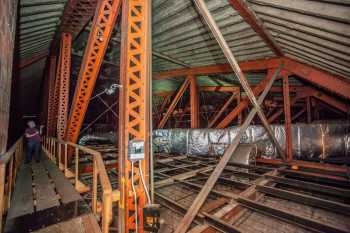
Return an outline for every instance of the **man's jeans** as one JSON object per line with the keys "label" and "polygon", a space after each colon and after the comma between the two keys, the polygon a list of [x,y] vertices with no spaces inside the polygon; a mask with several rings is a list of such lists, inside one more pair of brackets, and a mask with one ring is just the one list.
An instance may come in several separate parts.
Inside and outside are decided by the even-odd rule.
{"label": "man's jeans", "polygon": [[26,164],[27,163],[31,162],[33,156],[33,154],[36,161],[40,161],[41,149],[41,144],[39,142],[35,141],[28,141],[27,144],[26,160]]}

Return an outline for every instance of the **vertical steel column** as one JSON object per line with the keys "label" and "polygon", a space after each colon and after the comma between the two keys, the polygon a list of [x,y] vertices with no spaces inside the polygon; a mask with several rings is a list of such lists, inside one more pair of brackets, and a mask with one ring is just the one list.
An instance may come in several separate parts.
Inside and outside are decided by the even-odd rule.
{"label": "vertical steel column", "polygon": [[[143,227],[143,218],[142,209],[146,203],[146,194],[140,179],[141,178],[138,167],[140,165],[148,188],[149,176],[149,163],[150,117],[150,100],[151,94],[149,90],[151,78],[151,35],[150,31],[151,9],[151,0],[124,0],[122,4],[122,20],[121,31],[122,35],[120,73],[122,87],[120,91],[119,122],[119,187],[121,194],[121,201],[119,207],[119,232],[126,232],[128,233],[135,232],[137,227],[140,233],[144,232]],[[145,159],[133,166],[128,159],[128,148],[129,142],[134,139],[145,141]],[[135,197],[133,193],[133,189],[132,178],[133,178],[137,197],[135,202]],[[136,212],[138,217],[136,220]]]}
{"label": "vertical steel column", "polygon": [[[241,125],[242,124],[243,116],[243,112],[240,112],[238,116],[238,125]],[[237,97],[237,106],[240,105],[241,101],[241,90],[239,87],[239,91]]]}
{"label": "vertical steel column", "polygon": [[199,94],[197,84],[196,77],[191,75],[192,76],[188,76],[188,78],[190,81],[190,99],[191,117],[191,128],[198,128],[200,127],[199,116]]}
{"label": "vertical steel column", "polygon": [[100,69],[115,23],[119,10],[120,4],[120,0],[102,0],[98,2],[87,45],[85,50],[83,59],[82,61],[78,80],[73,99],[72,106],[70,111],[67,129],[66,140],[70,141],[75,143],[77,141],[84,119],[88,106]]}
{"label": "vertical steel column", "polygon": [[59,55],[57,63],[55,78],[53,102],[53,107],[52,112],[53,116],[52,119],[52,123],[50,126],[50,130],[49,135],[53,137],[55,137],[57,133],[57,129],[58,109],[59,102],[60,84],[60,79],[61,69],[60,69],[62,61],[62,50],[60,47],[59,54]]}
{"label": "vertical steel column", "polygon": [[311,97],[311,104],[313,112],[313,119],[317,120],[316,121],[320,120],[319,107],[318,103],[317,103],[316,99]]}
{"label": "vertical steel column", "polygon": [[291,122],[291,111],[290,98],[289,85],[289,81],[288,74],[285,74],[283,77],[283,92],[285,120],[286,141],[286,151],[285,149],[287,161],[291,161],[293,159],[292,148],[292,141]]}
{"label": "vertical steel column", "polygon": [[312,122],[311,109],[311,97],[309,96],[304,100],[306,100],[307,116],[307,123],[311,123]]}
{"label": "vertical steel column", "polygon": [[67,33],[62,33],[61,38],[61,57],[60,66],[57,68],[60,70],[59,91],[59,97],[57,127],[57,137],[63,140],[65,135],[67,119],[68,106],[69,98],[69,87],[70,79],[71,57],[71,48],[72,38],[71,34]]}
{"label": "vertical steel column", "polygon": [[56,64],[57,60],[56,56],[51,56],[50,59],[49,71],[49,75],[48,98],[47,115],[46,130],[46,134],[47,136],[51,136],[55,127],[54,120],[55,122],[55,110],[58,106],[55,106],[55,98],[54,94],[55,90],[56,68]]}

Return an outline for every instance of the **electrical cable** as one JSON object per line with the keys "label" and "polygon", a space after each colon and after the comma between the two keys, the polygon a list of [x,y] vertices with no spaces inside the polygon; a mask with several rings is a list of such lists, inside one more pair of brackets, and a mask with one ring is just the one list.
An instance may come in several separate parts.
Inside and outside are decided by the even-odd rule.
{"label": "electrical cable", "polygon": [[141,163],[141,159],[139,162],[139,171],[141,178],[141,179],[144,189],[145,190],[148,201],[149,206],[152,202],[151,201],[151,200],[148,190],[146,186],[145,181],[143,176],[142,167],[141,169],[142,164]]}
{"label": "electrical cable", "polygon": [[135,162],[131,161],[131,181],[132,189],[134,194],[135,210],[135,229],[136,233],[138,233],[138,216],[137,199],[137,195],[136,190],[134,184],[134,163]]}

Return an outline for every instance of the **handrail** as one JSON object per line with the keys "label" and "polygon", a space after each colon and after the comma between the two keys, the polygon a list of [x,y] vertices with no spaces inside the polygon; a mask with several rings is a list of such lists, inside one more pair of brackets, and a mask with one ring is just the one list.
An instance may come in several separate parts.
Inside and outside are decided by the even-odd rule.
{"label": "handrail", "polygon": [[[112,217],[112,203],[119,200],[119,193],[117,190],[113,191],[111,183],[104,165],[101,153],[97,151],[84,146],[78,145],[73,143],[60,140],[56,138],[48,137],[44,137],[43,144],[43,150],[46,154],[64,173],[67,177],[75,179],[75,188],[80,192],[85,192],[89,190],[86,185],[79,181],[79,151],[92,155],[93,159],[93,172],[92,195],[92,209],[94,214],[97,215],[101,212],[101,225],[102,233],[109,233],[109,227]],[[70,171],[68,167],[67,157],[69,149],[75,149],[75,172]],[[97,191],[98,181],[100,181],[102,192],[101,203],[102,209],[98,207],[98,193]],[[63,154],[64,159],[61,158]],[[62,152],[62,146],[64,147]]]}
{"label": "handrail", "polygon": [[20,137],[9,150],[0,156],[0,232],[3,232],[3,217],[6,213],[9,208],[13,190],[16,179],[17,171],[21,164],[23,159],[23,137]]}

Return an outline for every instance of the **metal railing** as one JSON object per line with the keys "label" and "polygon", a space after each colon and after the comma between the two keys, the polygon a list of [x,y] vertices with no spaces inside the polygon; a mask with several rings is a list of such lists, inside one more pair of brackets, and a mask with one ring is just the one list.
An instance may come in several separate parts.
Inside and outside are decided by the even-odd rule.
{"label": "metal railing", "polygon": [[10,206],[10,203],[16,179],[17,171],[22,163],[23,157],[23,136],[16,141],[16,142],[9,150],[0,156],[0,232],[3,232],[3,217],[7,212]]}
{"label": "metal railing", "polygon": [[[113,190],[100,152],[91,149],[87,147],[68,142],[63,141],[50,137],[44,137],[42,145],[44,151],[50,160],[54,162],[65,175],[68,178],[74,178],[74,183],[75,187],[78,192],[83,192],[92,191],[92,209],[94,214],[101,217],[101,224],[102,233],[108,233],[110,224],[112,219],[112,203],[119,201],[120,194],[118,190]],[[93,178],[92,187],[88,187],[79,180],[79,157],[82,152],[91,155],[92,157]],[[68,167],[68,154],[72,152],[73,149],[75,162],[74,171],[73,173]],[[97,192],[98,183],[100,183],[102,192],[100,197],[98,197],[98,190]]]}

